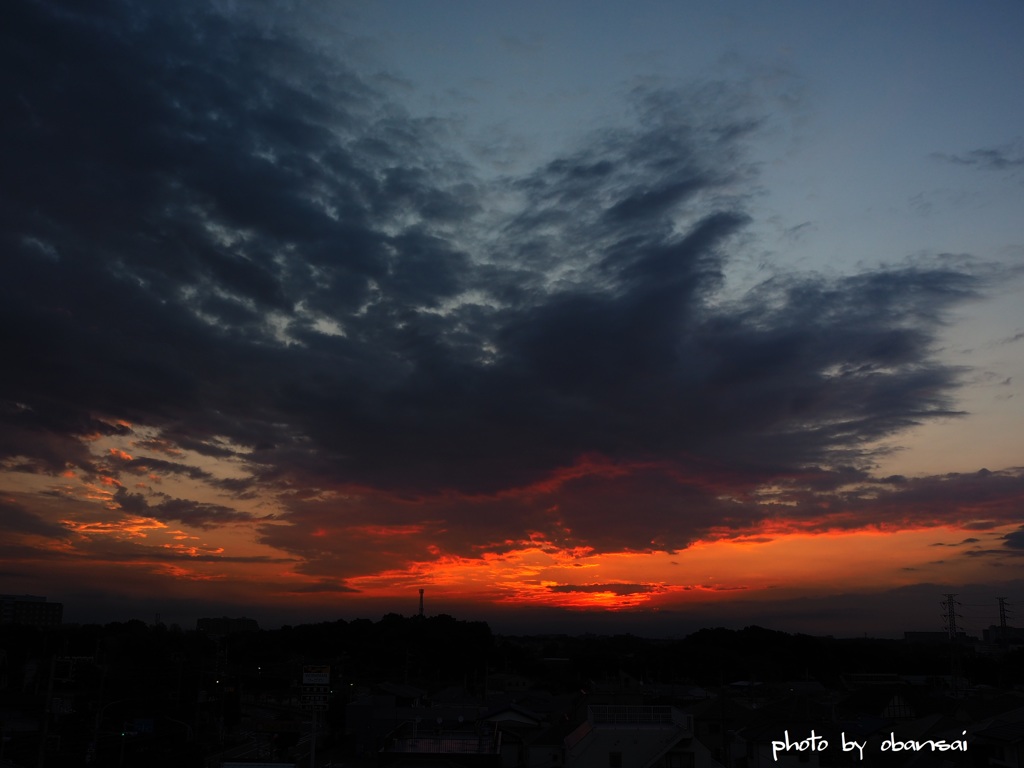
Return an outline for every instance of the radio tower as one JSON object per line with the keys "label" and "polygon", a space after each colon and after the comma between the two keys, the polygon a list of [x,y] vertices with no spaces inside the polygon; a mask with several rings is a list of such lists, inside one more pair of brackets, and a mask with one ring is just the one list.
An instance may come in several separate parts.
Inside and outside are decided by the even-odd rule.
{"label": "radio tower", "polygon": [[424,615],[424,589],[419,587],[419,616],[422,618]]}

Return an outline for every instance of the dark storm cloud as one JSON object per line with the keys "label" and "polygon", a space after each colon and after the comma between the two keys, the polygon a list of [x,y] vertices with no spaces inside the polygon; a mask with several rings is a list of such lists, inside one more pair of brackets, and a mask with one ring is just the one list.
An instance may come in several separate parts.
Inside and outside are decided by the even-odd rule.
{"label": "dark storm cloud", "polygon": [[68,530],[62,526],[48,521],[14,501],[7,499],[0,499],[0,531],[3,531],[5,537],[27,534],[49,538],[67,538]]}
{"label": "dark storm cloud", "polygon": [[155,504],[150,503],[144,495],[130,492],[121,486],[114,494],[114,499],[123,511],[131,514],[149,517],[162,521],[177,521],[196,528],[208,529],[234,523],[251,521],[255,516],[224,505],[199,502],[188,499],[174,498],[167,498]]}
{"label": "dark storm cloud", "polygon": [[60,472],[68,466],[78,466],[89,472],[95,471],[95,464],[89,450],[83,442],[99,436],[125,435],[130,431],[127,427],[93,416],[65,403],[48,401],[43,393],[35,393],[35,406],[13,399],[0,404],[0,459],[7,459],[8,466],[18,471],[43,474]]}
{"label": "dark storm cloud", "polygon": [[[759,124],[723,85],[679,93],[639,89],[631,96],[632,119],[579,140],[553,160],[520,177],[484,181],[448,146],[449,124],[407,114],[384,88],[289,30],[201,4],[15,2],[7,11],[0,39],[4,110],[0,236],[6,278],[0,288],[0,340],[8,372],[0,381],[4,434],[0,447],[11,468],[57,473],[70,466],[96,471],[84,438],[148,429],[139,446],[175,458],[182,451],[246,462],[253,480],[217,480],[193,464],[139,456],[112,470],[170,472],[249,495],[286,493],[293,526],[265,526],[267,542],[310,552],[309,533],[335,517],[358,525],[394,509],[397,525],[422,510],[387,505],[303,507],[302,499],[347,486],[374,489],[406,502],[460,491],[467,496],[439,506],[451,518],[429,530],[452,551],[467,551],[473,541],[519,542],[529,528],[599,548],[676,549],[715,527],[748,528],[776,512],[747,498],[759,485],[776,483],[808,503],[866,475],[872,442],[931,418],[952,415],[959,372],[933,358],[935,335],[951,307],[984,287],[967,268],[905,266],[848,276],[780,275],[740,297],[722,292],[728,258],[747,222],[745,199],[755,176],[743,145]],[[579,498],[559,500],[565,535],[532,502],[501,499],[487,520],[467,498],[535,484],[592,453],[624,466],[658,464],[622,479],[576,481]],[[228,507],[176,499],[156,501],[121,488],[114,497],[125,511],[205,527],[253,519]],[[867,499],[851,498],[855,511],[850,526],[871,518]],[[692,478],[709,467],[722,481],[710,489]],[[631,517],[610,502],[629,492]],[[395,546],[410,557],[426,544]]]}
{"label": "dark storm cloud", "polygon": [[134,457],[112,453],[108,460],[121,471],[129,472],[133,474],[144,475],[151,473],[182,475],[193,480],[213,481],[212,475],[198,467],[182,463],[149,457]]}

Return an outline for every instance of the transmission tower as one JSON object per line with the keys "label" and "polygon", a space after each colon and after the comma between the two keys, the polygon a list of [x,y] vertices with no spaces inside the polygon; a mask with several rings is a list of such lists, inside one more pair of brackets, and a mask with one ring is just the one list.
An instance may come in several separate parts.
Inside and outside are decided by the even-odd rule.
{"label": "transmission tower", "polygon": [[956,600],[957,594],[953,593],[944,593],[946,626],[950,643],[950,677],[951,691],[955,696],[958,690],[961,673],[957,637],[957,616],[956,609],[959,604]]}
{"label": "transmission tower", "polygon": [[957,619],[956,607],[960,604],[956,601],[957,593],[944,593],[945,601],[944,600],[945,610],[945,623],[949,639],[955,644],[958,632],[956,623]]}
{"label": "transmission tower", "polygon": [[1005,597],[998,597],[997,600],[999,604],[1000,634],[1000,639],[1002,643],[1008,643],[1008,629],[1007,616],[1008,612],[1006,608],[1007,598]]}

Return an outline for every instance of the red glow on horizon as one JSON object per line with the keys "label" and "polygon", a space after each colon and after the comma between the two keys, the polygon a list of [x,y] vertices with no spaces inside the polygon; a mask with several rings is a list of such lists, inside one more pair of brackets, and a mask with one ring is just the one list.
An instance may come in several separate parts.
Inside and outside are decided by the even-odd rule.
{"label": "red glow on horizon", "polygon": [[208,574],[202,573],[179,566],[166,563],[149,563],[153,568],[164,575],[172,578],[176,580],[190,581],[209,582],[222,581],[226,579],[226,576],[217,574]]}
{"label": "red glow on horizon", "polygon": [[364,525],[354,526],[346,529],[347,532],[366,536],[387,538],[388,537],[402,537],[421,534],[425,531],[425,526],[421,524],[407,524],[405,525]]}

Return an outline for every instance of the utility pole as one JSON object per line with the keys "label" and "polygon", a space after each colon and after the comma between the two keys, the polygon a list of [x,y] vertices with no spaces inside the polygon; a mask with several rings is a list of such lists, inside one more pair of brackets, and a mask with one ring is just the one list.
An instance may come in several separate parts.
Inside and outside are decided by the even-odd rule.
{"label": "utility pole", "polygon": [[956,607],[960,604],[955,600],[957,593],[944,593],[946,626],[950,643],[950,655],[951,689],[955,694],[958,684],[958,679],[960,675],[959,664],[957,636],[958,632],[956,622],[957,617]]}
{"label": "utility pole", "polygon": [[38,768],[44,768],[49,728],[51,716],[52,698],[56,656],[52,652],[50,658],[49,673],[45,701],[42,715],[43,721],[42,733],[38,756]]}
{"label": "utility pole", "polygon": [[310,768],[316,768],[316,744],[318,712],[315,708],[312,713],[312,721],[310,745]]}

